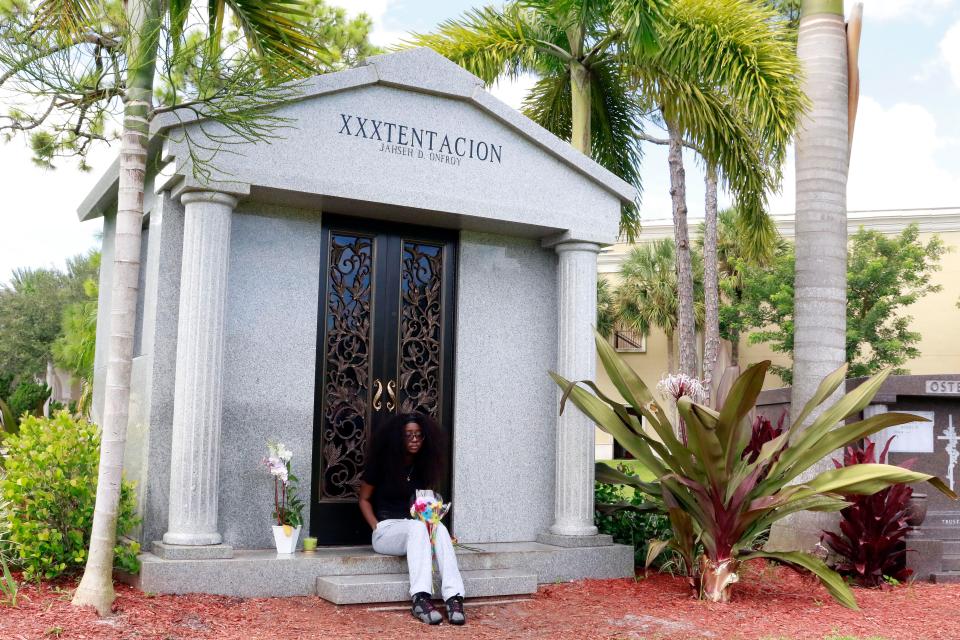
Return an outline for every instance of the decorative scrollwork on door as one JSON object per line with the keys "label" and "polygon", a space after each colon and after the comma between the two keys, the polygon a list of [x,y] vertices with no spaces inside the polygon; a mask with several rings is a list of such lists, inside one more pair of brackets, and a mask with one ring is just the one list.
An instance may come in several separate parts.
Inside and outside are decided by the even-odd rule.
{"label": "decorative scrollwork on door", "polygon": [[323,407],[321,499],[351,499],[357,496],[363,467],[366,442],[369,430],[371,339],[373,288],[373,238],[331,232],[326,287],[325,316],[325,372],[323,384]]}
{"label": "decorative scrollwork on door", "polygon": [[443,286],[443,247],[435,245],[406,241],[402,245],[400,334],[399,353],[399,392],[401,412],[421,411],[438,419],[441,415],[442,362]]}

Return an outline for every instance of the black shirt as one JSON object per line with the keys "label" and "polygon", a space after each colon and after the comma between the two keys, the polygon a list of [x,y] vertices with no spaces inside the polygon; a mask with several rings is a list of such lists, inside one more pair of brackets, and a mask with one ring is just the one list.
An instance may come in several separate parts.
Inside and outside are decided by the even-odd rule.
{"label": "black shirt", "polygon": [[386,472],[382,467],[366,466],[362,477],[363,481],[373,486],[374,490],[371,499],[374,513],[378,520],[397,519],[405,519],[410,517],[410,507],[415,497],[416,490],[425,489],[414,467],[405,468],[401,477],[393,478],[386,477]]}

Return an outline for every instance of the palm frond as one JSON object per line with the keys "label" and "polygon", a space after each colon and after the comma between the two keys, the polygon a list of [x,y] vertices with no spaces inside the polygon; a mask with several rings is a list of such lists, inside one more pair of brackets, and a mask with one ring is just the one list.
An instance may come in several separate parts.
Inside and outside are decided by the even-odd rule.
{"label": "palm frond", "polygon": [[[593,65],[590,72],[591,92],[591,154],[596,162],[641,191],[642,187],[640,168],[642,153],[639,139],[635,134],[643,112],[636,95],[626,89],[629,81],[621,75],[619,65],[610,58]],[[541,77],[524,100],[523,114],[561,139],[570,140],[572,124],[571,90],[569,73],[564,72]],[[639,209],[634,205],[623,207],[620,230],[629,241],[633,241],[640,230]]]}
{"label": "palm frond", "polygon": [[99,19],[103,14],[101,3],[94,0],[42,0],[36,8],[34,29],[47,29],[56,33],[59,38],[68,39],[85,34],[98,26]]}
{"label": "palm frond", "polygon": [[404,42],[404,46],[427,46],[463,67],[490,85],[502,76],[514,79],[524,73],[540,74],[545,68],[546,58],[564,55],[562,34],[537,12],[518,3],[510,3],[502,9],[491,7],[469,10],[461,18],[444,21],[433,34],[414,34]]}
{"label": "palm frond", "polygon": [[759,133],[749,128],[749,121],[729,96],[716,89],[671,73],[664,69],[651,65],[638,71],[641,91],[660,107],[664,119],[672,123],[697,149],[704,160],[718,168],[720,184],[731,191],[736,198],[740,224],[748,243],[747,254],[758,255],[775,240],[776,230],[766,211],[767,195],[779,182],[779,165],[766,154]]}
{"label": "palm frond", "polygon": [[640,60],[656,53],[661,46],[660,39],[668,7],[668,3],[664,0],[618,0],[615,4],[615,13],[621,17],[622,21],[621,27],[623,34],[622,38],[631,60]]}
{"label": "palm frond", "polygon": [[670,28],[660,38],[661,47],[656,57],[658,64],[671,73],[723,91],[744,115],[753,129],[761,133],[760,140],[774,165],[779,166],[783,161],[787,147],[796,129],[800,116],[808,103],[800,86],[801,67],[792,44],[793,37],[789,29],[769,6],[750,0],[677,0],[671,4],[669,15]]}
{"label": "palm frond", "polygon": [[170,36],[175,51],[178,51],[182,41],[184,30],[191,8],[191,0],[169,0],[169,6]]}
{"label": "palm frond", "polygon": [[[623,75],[621,66],[612,59],[607,59],[593,65],[590,71],[592,108],[591,113],[591,139],[593,159],[642,193],[642,181],[640,166],[643,156],[640,140],[635,134],[640,127],[644,110],[637,99],[637,94],[628,90],[630,80]],[[640,230],[639,208],[633,203],[622,208],[620,228],[621,234],[630,242],[635,240]]]}
{"label": "palm frond", "polygon": [[565,140],[569,140],[571,135],[572,119],[571,87],[569,73],[564,72],[557,74],[551,74],[539,78],[523,101],[522,113],[529,118],[559,138]]}
{"label": "palm frond", "polygon": [[[669,335],[676,331],[678,320],[678,294],[673,241],[665,238],[636,246],[629,254],[621,266],[619,284],[614,293],[614,308],[617,319],[627,328],[648,335],[652,327],[657,327]],[[694,279],[695,315],[699,324],[703,322],[703,274],[702,259],[699,252],[692,251]]]}
{"label": "palm frond", "polygon": [[309,16],[300,3],[290,0],[209,0],[210,8],[218,7],[215,14],[222,25],[222,6],[225,2],[235,16],[251,48],[281,71],[297,70],[302,73],[320,70],[328,54],[324,47],[309,36],[302,26]]}

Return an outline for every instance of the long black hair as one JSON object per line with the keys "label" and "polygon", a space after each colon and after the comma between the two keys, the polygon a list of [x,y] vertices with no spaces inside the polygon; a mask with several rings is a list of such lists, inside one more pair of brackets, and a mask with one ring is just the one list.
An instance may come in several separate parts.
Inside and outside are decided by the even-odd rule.
{"label": "long black hair", "polygon": [[368,467],[381,468],[385,474],[381,477],[399,480],[404,476],[404,465],[406,450],[404,427],[411,422],[419,426],[423,435],[423,440],[420,449],[413,459],[414,470],[425,488],[437,489],[445,474],[447,461],[447,437],[435,420],[425,414],[414,412],[394,415],[374,430],[367,461]]}

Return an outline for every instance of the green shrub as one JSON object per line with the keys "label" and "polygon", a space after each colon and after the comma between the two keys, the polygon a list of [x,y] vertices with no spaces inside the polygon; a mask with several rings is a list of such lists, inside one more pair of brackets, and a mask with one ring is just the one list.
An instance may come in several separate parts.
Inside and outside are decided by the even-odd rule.
{"label": "green shrub", "polygon": [[[19,434],[8,436],[4,444],[10,449],[6,462],[6,477],[0,480],[0,496],[10,504],[6,513],[15,562],[23,571],[26,579],[49,579],[82,566],[86,561],[95,502],[99,454],[99,435],[96,425],[76,419],[66,412],[60,412],[50,419],[28,416],[21,422]],[[137,525],[133,483],[122,482],[117,528],[118,538]],[[119,543],[115,551],[115,567],[134,572],[138,570],[137,554],[140,546],[133,542]]]}
{"label": "green shrub", "polygon": [[0,400],[7,400],[12,392],[13,389],[12,384],[14,379],[14,375],[10,373],[0,372]]}
{"label": "green shrub", "polygon": [[36,382],[32,380],[23,380],[16,388],[10,396],[8,403],[10,409],[13,415],[16,419],[20,419],[24,413],[28,413],[32,415],[39,415],[46,400],[50,397],[51,389],[45,384]]}
{"label": "green shrub", "polygon": [[[635,565],[644,567],[648,546],[648,540],[667,539],[673,536],[668,517],[658,512],[643,513],[631,510],[611,510],[598,508],[595,512],[595,523],[600,533],[612,535],[615,543],[633,545],[635,552]],[[605,505],[627,503],[638,506],[650,498],[628,487],[598,482],[595,485],[595,505]],[[655,564],[658,568],[671,559],[665,554],[660,556]],[[629,475],[637,475],[622,464],[617,468]]]}

